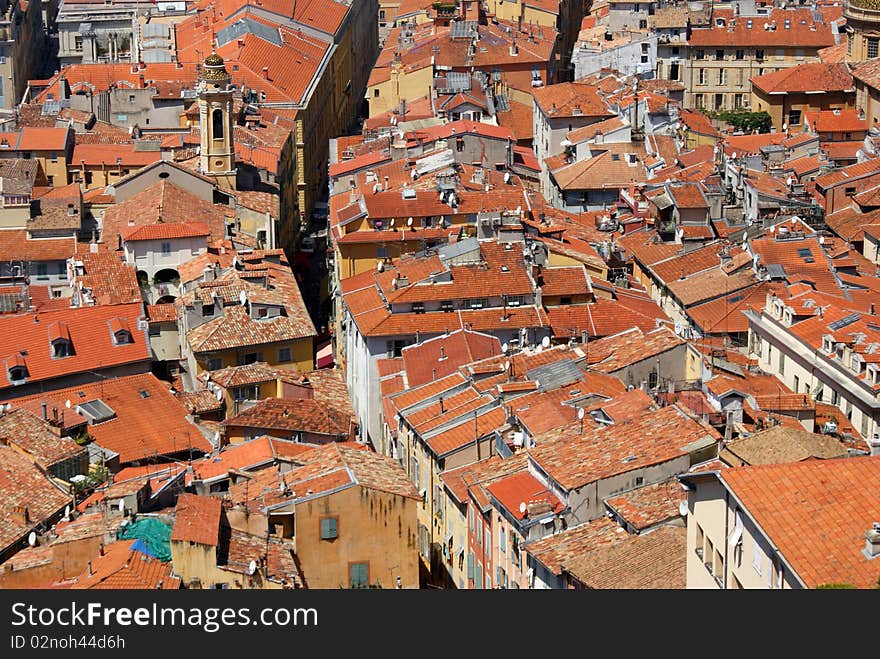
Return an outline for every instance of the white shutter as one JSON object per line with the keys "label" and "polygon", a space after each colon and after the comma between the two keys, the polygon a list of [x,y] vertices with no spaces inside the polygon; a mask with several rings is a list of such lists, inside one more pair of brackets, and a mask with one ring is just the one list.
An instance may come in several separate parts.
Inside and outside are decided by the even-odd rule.
{"label": "white shutter", "polygon": [[762,570],[762,552],[756,535],[754,540],[753,561],[753,566],[756,572],[760,575]]}

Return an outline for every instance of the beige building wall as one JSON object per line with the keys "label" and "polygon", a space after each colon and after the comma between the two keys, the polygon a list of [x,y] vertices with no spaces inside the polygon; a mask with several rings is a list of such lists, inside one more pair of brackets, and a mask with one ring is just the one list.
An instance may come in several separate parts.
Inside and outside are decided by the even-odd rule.
{"label": "beige building wall", "polygon": [[738,508],[736,500],[713,475],[697,480],[695,490],[689,492],[687,528],[687,589],[784,589],[801,588],[799,580],[784,564],[770,542],[745,511]]}
{"label": "beige building wall", "polygon": [[[682,81],[685,86],[685,107],[712,110],[728,110],[749,106],[751,102],[751,77],[765,74],[800,64],[819,61],[816,48],[774,48],[756,49],[745,46],[737,47],[719,47],[701,46],[688,48],[688,56],[684,63]],[[720,51],[721,56],[718,60],[716,51]]]}
{"label": "beige building wall", "polygon": [[[402,588],[419,588],[416,525],[416,503],[413,499],[355,486],[331,494],[295,504],[295,545],[302,575],[308,588],[332,589],[349,587],[349,571],[352,563],[368,563],[368,581],[371,586],[379,585],[383,588],[396,588],[396,578],[400,576]],[[336,517],[338,537],[332,540],[322,540],[320,536],[321,518]]]}

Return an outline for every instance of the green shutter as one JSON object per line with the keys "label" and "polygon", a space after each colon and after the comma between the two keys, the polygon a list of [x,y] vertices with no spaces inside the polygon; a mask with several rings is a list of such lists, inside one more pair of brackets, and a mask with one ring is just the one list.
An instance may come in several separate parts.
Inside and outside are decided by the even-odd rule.
{"label": "green shutter", "polygon": [[351,588],[364,588],[368,586],[368,568],[367,563],[352,563],[350,566],[350,584]]}
{"label": "green shutter", "polygon": [[474,579],[474,556],[473,552],[469,552],[467,558],[467,579]]}
{"label": "green shutter", "polygon": [[334,539],[338,536],[337,529],[337,520],[334,518],[323,518],[320,523],[321,525],[321,539]]}
{"label": "green shutter", "polygon": [[480,589],[484,589],[483,576],[482,564],[476,564],[474,572],[474,587]]}

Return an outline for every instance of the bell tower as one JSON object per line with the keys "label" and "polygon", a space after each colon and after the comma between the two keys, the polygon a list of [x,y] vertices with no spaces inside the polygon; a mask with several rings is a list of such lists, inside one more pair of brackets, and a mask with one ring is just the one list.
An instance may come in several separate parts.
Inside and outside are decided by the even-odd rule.
{"label": "bell tower", "polygon": [[233,89],[231,85],[231,77],[225,67],[223,58],[213,51],[204,61],[198,84],[198,98],[200,117],[200,156],[199,167],[201,173],[215,179],[219,187],[229,190],[235,190],[236,184],[235,155],[233,133]]}

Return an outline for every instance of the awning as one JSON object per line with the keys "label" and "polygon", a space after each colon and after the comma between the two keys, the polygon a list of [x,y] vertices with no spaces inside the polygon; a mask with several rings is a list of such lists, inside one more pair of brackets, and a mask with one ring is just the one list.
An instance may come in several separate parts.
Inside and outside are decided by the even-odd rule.
{"label": "awning", "polygon": [[332,343],[329,343],[325,346],[317,351],[317,368],[327,368],[333,366],[335,362],[333,356]]}

